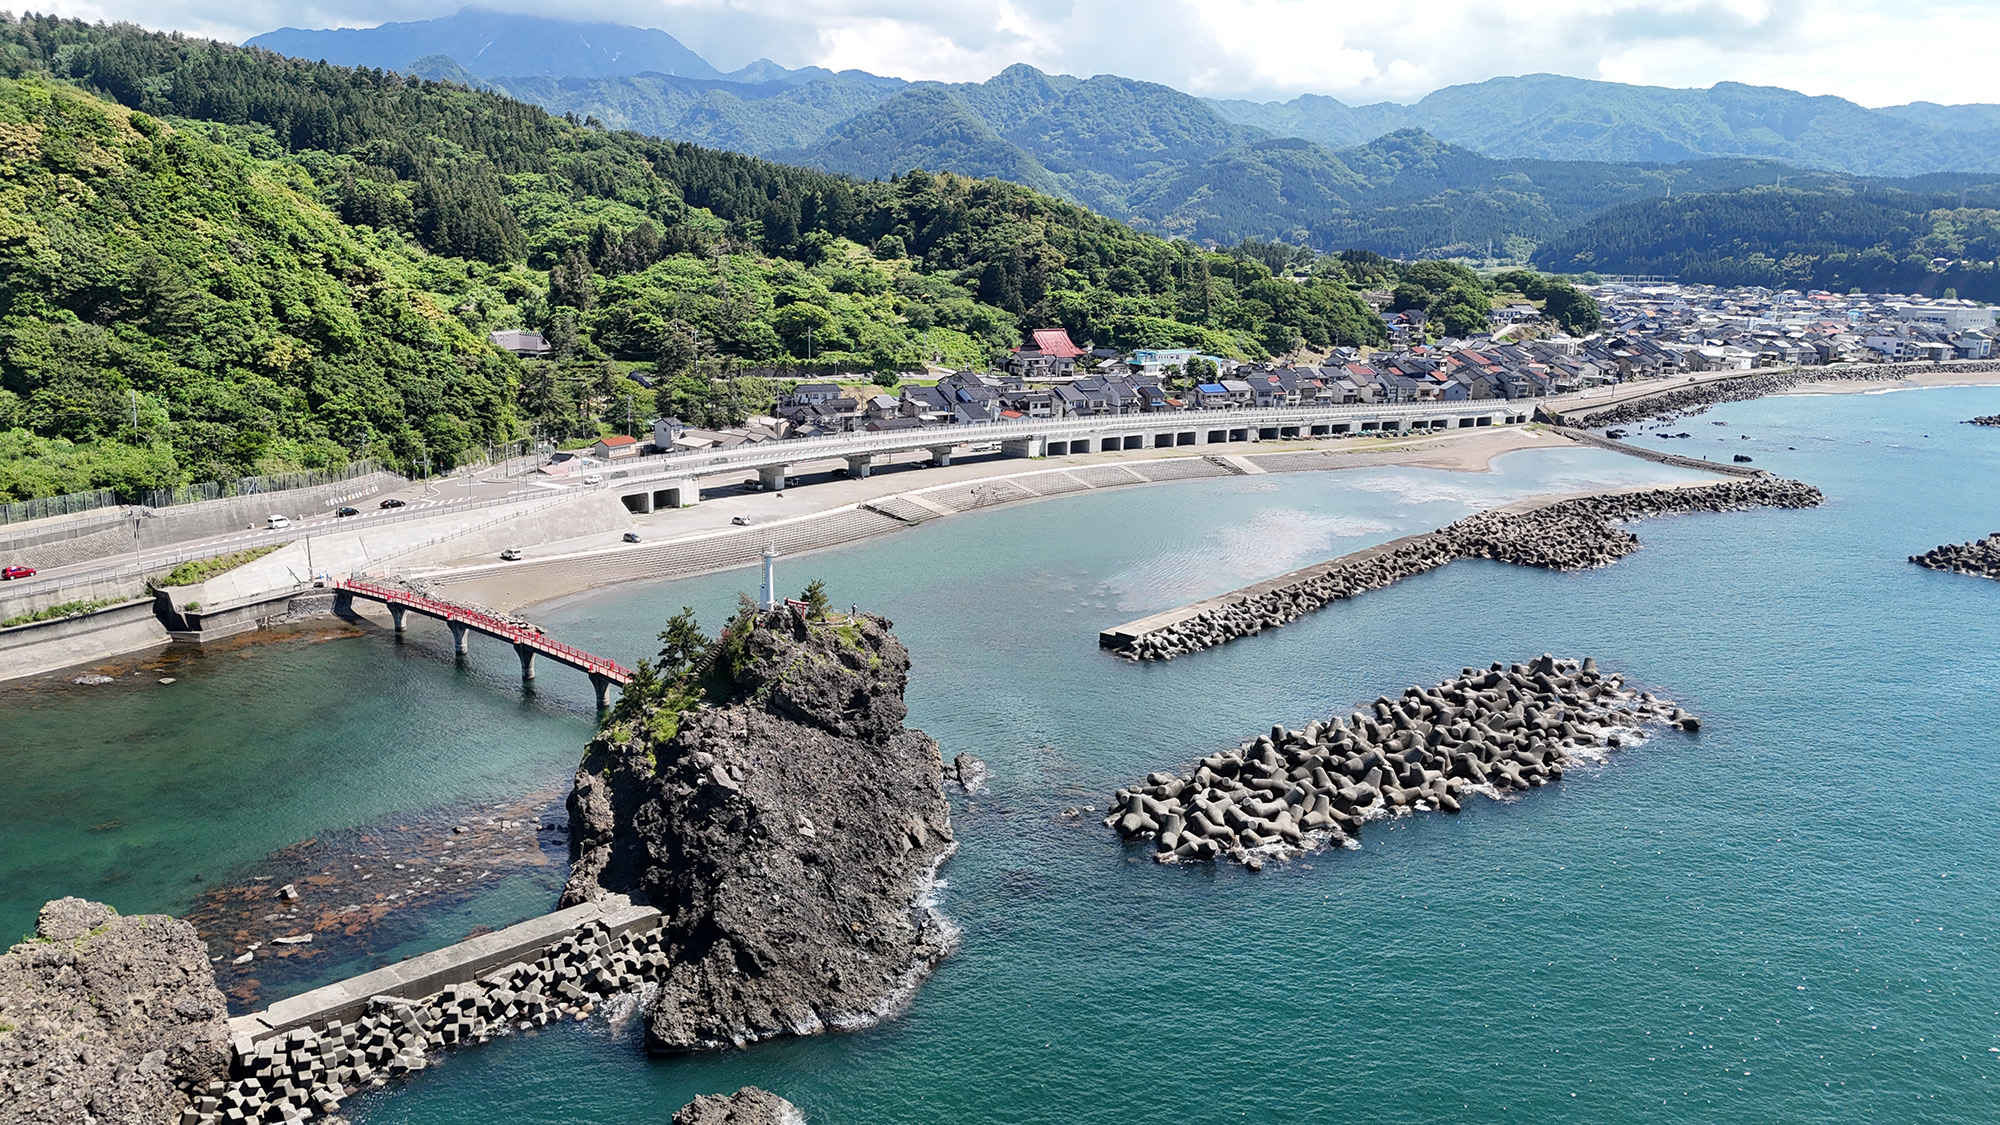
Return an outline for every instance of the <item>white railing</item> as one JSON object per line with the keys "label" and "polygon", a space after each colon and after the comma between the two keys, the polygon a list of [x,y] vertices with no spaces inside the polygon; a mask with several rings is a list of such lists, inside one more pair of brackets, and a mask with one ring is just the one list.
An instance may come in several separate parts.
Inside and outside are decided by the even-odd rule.
{"label": "white railing", "polygon": [[[633,465],[622,479],[607,471],[607,486],[668,477],[700,475],[732,469],[750,469],[851,456],[1033,438],[1061,439],[1064,435],[1306,426],[1323,421],[1453,417],[1532,412],[1534,400],[1487,399],[1452,402],[1323,405],[1275,408],[1235,408],[964,424],[877,433],[858,433],[763,442],[724,451],[696,451],[647,457],[643,465]],[[643,470],[643,478],[630,475],[633,469]]]}

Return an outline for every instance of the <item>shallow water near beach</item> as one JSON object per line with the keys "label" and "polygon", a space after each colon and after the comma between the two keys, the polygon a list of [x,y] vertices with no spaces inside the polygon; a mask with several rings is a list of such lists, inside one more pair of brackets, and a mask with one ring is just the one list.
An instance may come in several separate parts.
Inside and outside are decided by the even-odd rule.
{"label": "shallow water near beach", "polygon": [[[937,521],[885,538],[779,564],[787,588],[823,577],[836,600],[886,612],[912,651],[911,722],[993,766],[992,794],[953,803],[960,850],[939,900],[965,937],[904,1014],[875,1028],[691,1058],[646,1059],[634,1025],[593,1021],[451,1054],[417,1080],[348,1103],[355,1123],[660,1122],[692,1095],[756,1083],[795,1100],[814,1122],[1439,1121],[1988,1122],[2000,1117],[2000,847],[1993,840],[2000,799],[2000,584],[1913,568],[1906,555],[2000,530],[2000,432],[1957,423],[2000,409],[2000,388],[1949,389],[1872,396],[1779,398],[1730,405],[1671,425],[1696,436],[1647,446],[1722,459],[1739,452],[1827,491],[1825,508],[1664,518],[1634,525],[1645,549],[1607,569],[1572,575],[1461,561],[1265,635],[1164,665],[1136,667],[1095,649],[1098,629],[1530,493],[1689,476],[1591,449],[1509,454],[1490,475],[1394,469],[1239,478],[1105,492]],[[178,683],[0,695],[7,823],[0,921],[24,930],[43,897],[82,893],[134,910],[184,909],[190,872],[240,878],[274,848],[322,832],[533,789],[568,770],[589,728],[583,682],[549,671],[524,701],[497,645],[455,671],[443,627],[408,636],[267,645],[235,662],[205,659]],[[1515,801],[1368,825],[1360,847],[1266,867],[1160,866],[1069,806],[1102,805],[1112,789],[1282,722],[1291,726],[1482,663],[1548,652],[1597,659],[1702,716],[1700,734],[1667,733]],[[627,660],[646,654],[664,616],[688,604],[713,626],[754,574],[599,590],[534,614],[556,637]]]}

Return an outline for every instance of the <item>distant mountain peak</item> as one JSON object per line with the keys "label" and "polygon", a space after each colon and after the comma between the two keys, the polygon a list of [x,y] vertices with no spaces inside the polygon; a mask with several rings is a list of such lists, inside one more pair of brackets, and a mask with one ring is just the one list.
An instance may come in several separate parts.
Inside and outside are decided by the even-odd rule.
{"label": "distant mountain peak", "polygon": [[324,60],[336,64],[406,71],[419,59],[441,55],[452,58],[469,73],[485,78],[532,76],[598,78],[651,72],[691,78],[720,79],[721,73],[667,32],[602,22],[572,21],[467,7],[450,16],[427,20],[382,24],[372,28],[312,30],[285,28],[254,37],[245,44],[296,57]]}

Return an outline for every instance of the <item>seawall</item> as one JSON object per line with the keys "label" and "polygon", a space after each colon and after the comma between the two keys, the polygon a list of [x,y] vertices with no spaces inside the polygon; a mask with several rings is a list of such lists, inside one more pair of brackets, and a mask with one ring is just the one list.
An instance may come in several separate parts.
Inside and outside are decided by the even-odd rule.
{"label": "seawall", "polygon": [[1972,374],[1993,373],[2000,376],[2000,359],[1951,361],[1941,363],[1867,364],[1820,367],[1765,368],[1697,376],[1690,380],[1670,378],[1638,384],[1633,392],[1605,401],[1552,408],[1545,402],[1538,407],[1539,416],[1565,426],[1598,426],[1626,424],[1674,412],[1760,397],[1815,383],[1864,382],[1905,382],[1928,373]]}
{"label": "seawall", "polygon": [[171,639],[166,626],[156,614],[154,597],[146,596],[112,605],[92,613],[0,629],[0,680],[19,678],[106,660],[119,655],[168,643]]}

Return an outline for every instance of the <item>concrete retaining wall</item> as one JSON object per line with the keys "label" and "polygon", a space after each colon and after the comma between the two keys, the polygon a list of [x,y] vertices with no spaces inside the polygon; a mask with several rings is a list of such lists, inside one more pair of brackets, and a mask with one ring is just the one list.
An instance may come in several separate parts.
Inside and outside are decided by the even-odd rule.
{"label": "concrete retaining wall", "polygon": [[41,586],[31,593],[16,594],[13,589],[18,583],[0,584],[0,620],[39,611],[46,608],[74,601],[125,601],[144,596],[149,591],[144,575],[126,574],[105,578],[78,579],[53,586]]}
{"label": "concrete retaining wall", "polygon": [[324,514],[329,508],[392,489],[408,482],[393,473],[379,472],[345,481],[305,489],[220,499],[158,509],[126,507],[93,511],[12,525],[0,531],[0,565],[25,565],[45,570],[111,556],[134,549],[160,547],[264,525],[267,516],[276,513],[298,518]]}
{"label": "concrete retaining wall", "polygon": [[128,601],[82,616],[39,622],[0,630],[0,680],[23,678],[77,665],[99,662],[121,654],[168,643],[172,638],[154,611],[154,599],[147,597]]}
{"label": "concrete retaining wall", "polygon": [[251,527],[262,528],[269,514],[284,514],[294,519],[324,515],[330,508],[406,484],[406,479],[391,473],[381,472],[318,487],[255,495],[234,497],[158,509],[142,509],[148,514],[141,522],[139,536],[143,547],[164,546]]}
{"label": "concrete retaining wall", "polygon": [[508,547],[527,547],[593,534],[625,530],[634,526],[633,516],[613,491],[581,497],[566,497],[564,501],[527,519],[516,519],[475,528],[395,556],[397,568],[437,565],[482,555],[494,555]]}

